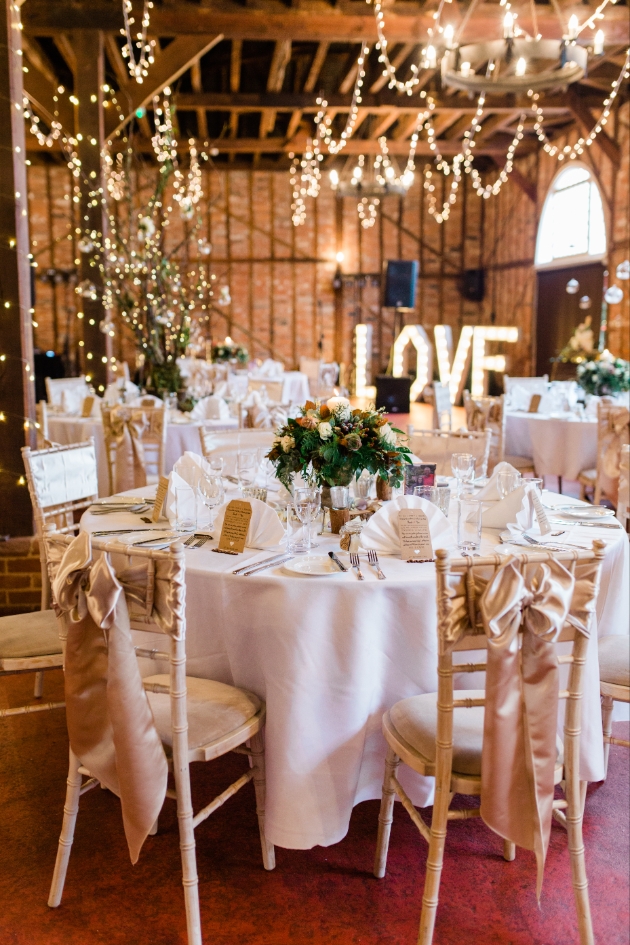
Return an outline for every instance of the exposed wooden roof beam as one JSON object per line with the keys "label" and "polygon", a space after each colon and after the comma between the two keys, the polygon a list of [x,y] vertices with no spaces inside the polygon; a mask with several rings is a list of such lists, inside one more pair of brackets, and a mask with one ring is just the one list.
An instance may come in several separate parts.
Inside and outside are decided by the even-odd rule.
{"label": "exposed wooden roof beam", "polygon": [[[69,102],[66,96],[58,94],[56,85],[51,85],[37,69],[30,69],[28,73],[23,74],[23,82],[24,92],[40,118],[44,119],[50,127],[51,120],[55,119],[61,123],[65,132],[70,135],[75,135],[75,122],[74,107]],[[27,134],[27,147],[31,136]]]}
{"label": "exposed wooden roof beam", "polygon": [[[575,89],[569,88],[566,93],[567,101],[574,115],[586,134],[589,134],[597,123],[597,119],[592,114],[589,108],[583,101]],[[619,146],[609,136],[603,128],[594,140],[594,144],[609,158],[615,167],[619,167],[621,158]]]}
{"label": "exposed wooden roof beam", "polygon": [[440,138],[443,133],[460,119],[462,115],[462,111],[458,109],[453,109],[452,111],[448,112],[439,113],[433,121],[433,125],[436,138]]}
{"label": "exposed wooden roof beam", "polygon": [[415,129],[417,121],[417,114],[403,118],[398,126],[394,131],[393,136],[394,140],[401,141],[406,141],[412,134]]}
{"label": "exposed wooden roof beam", "polygon": [[230,92],[237,93],[240,88],[240,84],[242,60],[242,40],[232,40],[231,46],[230,63]]}
{"label": "exposed wooden roof beam", "polygon": [[[191,67],[191,83],[192,87],[195,92],[203,92],[200,63],[198,59]],[[208,137],[207,118],[205,109],[200,107],[196,111],[197,116],[198,136],[204,139]]]}
{"label": "exposed wooden roof beam", "polygon": [[281,91],[284,80],[286,69],[291,57],[292,40],[281,40],[276,43],[273,54],[267,84],[267,93],[277,93]]}
{"label": "exposed wooden roof beam", "polygon": [[309,93],[314,91],[325,59],[330,45],[328,42],[320,42],[315,53],[307,78],[304,84],[303,92]]}
{"label": "exposed wooden roof beam", "polygon": [[286,133],[287,140],[291,140],[298,130],[302,119],[303,114],[302,110],[296,110],[292,113],[287,130],[287,135]]}
{"label": "exposed wooden roof beam", "polygon": [[488,139],[498,130],[504,128],[504,126],[509,125],[512,120],[520,115],[520,111],[514,111],[511,115],[499,114],[491,115],[484,120],[482,124],[481,131],[477,132],[475,136],[475,141],[476,145]]}
{"label": "exposed wooden roof beam", "polygon": [[[394,68],[398,69],[409,57],[416,47],[416,43],[405,43],[391,61]],[[388,75],[381,74],[371,86],[369,90],[370,94],[375,94],[381,90],[388,82]]]}
{"label": "exposed wooden roof beam", "polygon": [[351,61],[351,65],[341,82],[337,91],[341,94],[347,94],[354,86],[356,80],[358,69],[358,58],[363,47],[360,45],[357,51],[351,50],[348,56]]}
{"label": "exposed wooden roof beam", "polygon": [[59,83],[54,67],[43,49],[36,39],[23,36],[22,41],[23,51],[26,55],[29,61],[43,76],[53,87],[56,87]]}
{"label": "exposed wooden roof beam", "polygon": [[[377,41],[377,35],[372,7],[365,4],[356,4],[359,9],[350,13],[343,12],[344,7],[331,7],[327,10],[291,8],[272,2],[256,8],[239,6],[235,3],[203,4],[180,2],[176,4],[156,5],[151,12],[151,30],[154,35],[166,37],[186,34],[190,36],[220,32],[230,38],[258,40],[287,40],[343,42]],[[22,9],[24,28],[33,35],[44,36],[79,28],[117,32],[123,25],[121,4],[100,0],[54,0],[27,0]],[[434,26],[433,10],[424,9],[417,13],[409,13],[409,3],[393,4],[387,10],[387,36],[389,42],[425,42],[428,28]],[[466,36],[470,41],[483,39],[501,29],[502,11],[498,4],[484,4],[479,6],[467,27]],[[606,9],[606,42],[613,44],[629,42],[628,9],[620,6]],[[561,39],[562,29],[553,7],[537,5],[538,29],[545,37]],[[582,20],[595,7],[576,6]]]}
{"label": "exposed wooden roof beam", "polygon": [[[115,38],[112,34],[106,34],[105,39],[105,51],[111,66],[115,73],[117,82],[120,88],[123,88],[129,81],[130,76],[128,67],[123,58]],[[145,137],[150,138],[151,134],[150,126],[145,114],[145,116],[137,120],[142,133]]]}
{"label": "exposed wooden roof beam", "polygon": [[514,164],[509,179],[513,180],[533,203],[537,205],[537,187],[535,183],[531,181]]}
{"label": "exposed wooden roof beam", "polygon": [[55,36],[55,44],[60,53],[74,76],[76,75],[77,63],[76,55],[71,41],[67,34],[63,33]]}
{"label": "exposed wooden roof beam", "polygon": [[376,124],[370,135],[370,138],[376,140],[384,134],[397,119],[399,115],[399,111],[390,111],[381,121]]}

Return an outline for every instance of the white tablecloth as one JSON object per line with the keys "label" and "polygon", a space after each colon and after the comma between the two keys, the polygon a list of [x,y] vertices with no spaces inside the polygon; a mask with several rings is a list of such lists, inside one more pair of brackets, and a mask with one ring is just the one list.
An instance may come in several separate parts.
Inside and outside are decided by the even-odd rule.
{"label": "white tablecloth", "polygon": [[270,378],[253,372],[250,376],[252,380],[262,383],[282,383],[282,390],[281,401],[283,404],[298,405],[303,405],[310,397],[308,378],[306,374],[298,371],[289,371],[282,374],[277,377]]}
{"label": "white tablecloth", "polygon": [[533,458],[537,476],[552,475],[575,481],[581,471],[596,466],[597,448],[597,420],[579,420],[571,415],[555,417],[519,412],[508,412],[506,419],[506,435],[505,454]]}
{"label": "white tablecloth", "polygon": [[[433,564],[411,565],[392,557],[380,556],[387,580],[379,582],[366,562],[362,583],[351,572],[324,578],[296,577],[275,569],[245,578],[230,573],[249,556],[266,557],[270,552],[251,552],[237,558],[214,554],[210,545],[186,552],[187,674],[211,678],[251,689],[267,702],[266,756],[267,760],[266,832],[272,843],[297,850],[336,843],[346,835],[353,806],[361,801],[380,797],[386,746],[381,731],[382,713],[403,697],[437,690],[436,611],[435,573]],[[566,539],[589,541],[598,536],[609,541],[597,610],[600,633],[628,633],[628,543],[624,533],[575,527],[568,530]],[[584,778],[595,781],[604,776],[596,640],[593,636],[589,680],[584,700],[583,735]],[[414,803],[422,807],[432,802],[433,779],[422,778],[403,766],[400,777]],[[97,518],[86,513],[82,524],[91,531],[129,522],[142,527],[131,513]],[[498,542],[497,533],[486,532],[481,551],[490,551]],[[318,536],[319,552],[339,545],[335,538]],[[457,682],[463,689],[485,684],[468,674]],[[147,661],[146,673],[157,672],[155,664]],[[143,646],[151,645],[143,633]]]}
{"label": "white tablecloth", "polygon": [[[49,438],[54,442],[62,445],[83,442],[94,436],[98,473],[99,496],[107,496],[109,492],[109,478],[102,421],[98,418],[89,418],[50,416],[48,422]],[[170,422],[167,428],[167,437],[165,455],[165,473],[168,474],[177,460],[188,450],[200,453],[199,423],[192,422],[182,423]],[[239,423],[235,418],[227,420],[206,420],[202,425],[218,431],[236,429]]]}

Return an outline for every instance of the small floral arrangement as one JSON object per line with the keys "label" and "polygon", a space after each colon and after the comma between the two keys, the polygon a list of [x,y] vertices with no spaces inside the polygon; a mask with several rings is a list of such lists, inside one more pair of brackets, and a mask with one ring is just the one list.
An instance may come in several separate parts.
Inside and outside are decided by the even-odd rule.
{"label": "small floral arrangement", "polygon": [[577,377],[578,383],[586,393],[599,396],[613,395],[630,390],[630,362],[612,356],[608,351],[604,351],[597,360],[590,360],[579,364],[577,370]]}
{"label": "small floral arrangement", "polygon": [[567,344],[561,351],[555,361],[563,363],[574,363],[578,364],[593,358],[594,354],[594,339],[593,330],[591,327],[591,316],[587,316],[586,320],[577,326]]}
{"label": "small floral arrangement", "polygon": [[402,483],[404,464],[411,464],[411,450],[397,443],[397,436],[401,431],[390,426],[385,417],[383,409],[373,410],[352,409],[347,398],[336,397],[323,404],[307,401],[297,418],[290,418],[278,432],[268,458],[275,465],[277,478],[289,489],[294,474],[301,473],[307,481],[321,486],[346,485],[364,470],[377,475],[394,485]]}
{"label": "small floral arrangement", "polygon": [[249,351],[243,346],[230,342],[226,342],[221,344],[213,345],[211,351],[211,356],[213,361],[236,361],[242,364],[247,364],[249,360]]}

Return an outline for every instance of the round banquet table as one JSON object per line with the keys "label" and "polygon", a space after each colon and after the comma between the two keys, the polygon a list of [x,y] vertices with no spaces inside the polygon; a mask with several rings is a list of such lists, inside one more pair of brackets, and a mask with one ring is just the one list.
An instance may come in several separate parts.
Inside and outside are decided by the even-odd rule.
{"label": "round banquet table", "polygon": [[[237,557],[212,553],[213,543],[198,549],[186,549],[187,675],[210,678],[250,689],[266,701],[267,835],[272,844],[299,850],[339,842],[347,832],[353,806],[364,800],[380,798],[386,745],[381,731],[381,715],[399,699],[437,690],[436,580],[434,564],[408,564],[395,557],[379,556],[386,580],[380,582],[365,560],[363,583],[350,571],[325,577],[299,577],[277,568],[247,577],[232,574],[246,559],[262,560],[274,552],[249,550]],[[628,542],[623,531],[575,527],[568,527],[565,540],[589,544],[597,536],[608,542],[596,610],[599,633],[628,633]],[[603,779],[603,752],[596,634],[592,634],[583,704],[581,777],[585,780]],[[433,779],[422,778],[403,765],[399,776],[413,803],[422,807],[432,803]],[[81,526],[89,531],[114,527],[143,527],[136,515],[125,513],[97,517],[86,511]],[[455,680],[458,688],[479,688],[485,685],[479,674],[463,674]],[[338,536],[317,536],[317,554],[338,547]],[[484,531],[481,552],[488,553],[498,544],[498,532]],[[168,672],[168,666],[141,659],[142,673]],[[143,632],[141,646],[163,646],[158,636],[151,644]],[[562,502],[562,496],[545,493],[545,500]]]}
{"label": "round banquet table", "polygon": [[[84,442],[94,437],[97,466],[99,496],[107,496],[109,492],[109,479],[103,427],[101,418],[51,415],[48,420],[49,440],[62,445]],[[202,424],[186,419],[182,422],[170,421],[167,427],[167,436],[165,454],[165,474],[169,473],[179,458],[188,450],[199,453],[200,449],[199,428]],[[239,423],[235,418],[226,420],[204,420],[203,426],[219,431],[237,429]]]}
{"label": "round banquet table", "polygon": [[537,476],[541,477],[547,475],[576,480],[581,471],[596,467],[597,449],[597,420],[582,420],[571,414],[550,416],[519,412],[507,412],[506,419],[506,431],[505,454],[532,458]]}

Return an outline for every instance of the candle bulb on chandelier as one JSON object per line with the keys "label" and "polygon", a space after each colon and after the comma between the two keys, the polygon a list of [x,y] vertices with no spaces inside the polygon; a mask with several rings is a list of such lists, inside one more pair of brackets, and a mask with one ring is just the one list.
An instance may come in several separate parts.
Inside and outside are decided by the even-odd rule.
{"label": "candle bulb on chandelier", "polygon": [[437,60],[436,51],[433,45],[429,45],[426,49],[425,54],[424,68],[437,68]]}
{"label": "candle bulb on chandelier", "polygon": [[601,29],[596,32],[594,39],[593,54],[596,55],[602,55],[604,51],[604,41],[605,39],[603,31]]}
{"label": "candle bulb on chandelier", "polygon": [[576,40],[578,36],[579,32],[579,22],[577,17],[574,13],[570,18],[568,24],[568,40]]}
{"label": "candle bulb on chandelier", "polygon": [[514,36],[514,17],[512,13],[508,11],[505,16],[503,22],[504,39],[512,39]]}
{"label": "candle bulb on chandelier", "polygon": [[446,45],[447,49],[451,49],[453,47],[454,37],[454,28],[451,24],[447,24],[444,28],[444,38]]}
{"label": "candle bulb on chandelier", "polygon": [[460,73],[463,78],[468,78],[471,73],[471,66],[470,62],[462,61],[460,68]]}
{"label": "candle bulb on chandelier", "polygon": [[517,76],[521,76],[525,75],[527,63],[524,57],[520,57],[517,62],[515,69],[515,73]]}

